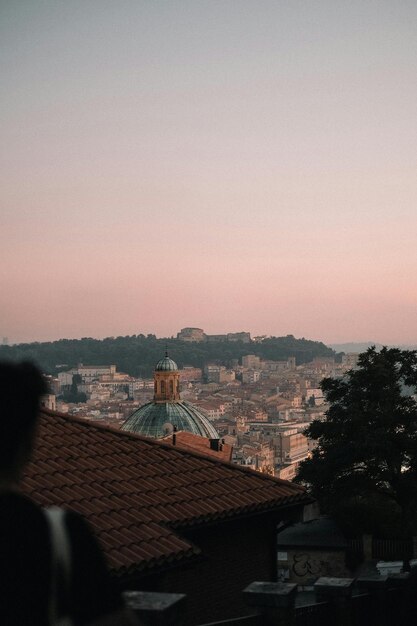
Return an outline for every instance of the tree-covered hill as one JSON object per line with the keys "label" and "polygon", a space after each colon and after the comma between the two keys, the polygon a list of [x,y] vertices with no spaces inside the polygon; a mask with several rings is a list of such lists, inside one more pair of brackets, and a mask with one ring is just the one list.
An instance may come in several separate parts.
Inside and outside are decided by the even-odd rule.
{"label": "tree-covered hill", "polygon": [[0,359],[17,360],[31,360],[38,364],[43,371],[52,374],[72,366],[82,363],[86,365],[116,364],[118,371],[123,371],[131,375],[147,377],[151,376],[155,364],[164,354],[166,346],[170,355],[178,364],[180,368],[186,365],[201,367],[208,362],[216,362],[229,366],[233,359],[238,359],[247,354],[255,354],[264,359],[283,360],[295,355],[297,364],[309,362],[315,357],[333,356],[334,352],[322,343],[305,339],[297,339],[292,336],[268,338],[261,343],[226,342],[200,343],[189,343],[173,339],[158,339],[153,335],[141,335],[111,337],[101,340],[90,338],[75,340],[64,339],[54,342],[19,344],[11,346],[0,346]]}

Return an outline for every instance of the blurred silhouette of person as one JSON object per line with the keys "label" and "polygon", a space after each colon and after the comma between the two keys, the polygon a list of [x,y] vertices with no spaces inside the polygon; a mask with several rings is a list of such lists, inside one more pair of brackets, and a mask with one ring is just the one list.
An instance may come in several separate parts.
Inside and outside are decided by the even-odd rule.
{"label": "blurred silhouette of person", "polygon": [[[19,492],[19,484],[25,465],[29,461],[36,435],[40,398],[47,390],[43,377],[37,368],[29,363],[16,364],[0,362],[0,620],[0,624],[7,626],[42,626],[61,625],[121,626],[138,624],[137,620],[124,607],[122,599],[112,583],[101,551],[88,526],[78,514],[58,509],[54,513],[60,513],[62,530],[57,532],[57,523],[52,523],[48,513]],[[70,567],[64,572],[68,564],[60,562],[56,552],[64,551],[68,547]]]}

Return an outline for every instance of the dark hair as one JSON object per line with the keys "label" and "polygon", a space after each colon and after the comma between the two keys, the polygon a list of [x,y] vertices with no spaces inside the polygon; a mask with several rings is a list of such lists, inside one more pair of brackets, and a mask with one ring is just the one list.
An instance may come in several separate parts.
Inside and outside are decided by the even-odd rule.
{"label": "dark hair", "polygon": [[15,363],[7,362],[0,362],[0,469],[11,469],[15,463],[16,457],[23,442],[28,443],[35,429],[39,410],[40,397],[47,392],[47,385],[39,369],[30,362]]}

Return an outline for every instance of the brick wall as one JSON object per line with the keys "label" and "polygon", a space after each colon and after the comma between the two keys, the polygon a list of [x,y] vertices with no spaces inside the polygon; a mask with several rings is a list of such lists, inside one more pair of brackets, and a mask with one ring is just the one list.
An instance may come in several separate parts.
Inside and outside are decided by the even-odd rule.
{"label": "brick wall", "polygon": [[241,616],[252,612],[242,601],[242,589],[255,580],[268,581],[276,579],[276,525],[284,518],[298,519],[302,509],[294,507],[281,513],[268,513],[193,530],[181,531],[181,535],[186,537],[202,550],[202,558],[191,566],[172,569],[152,578],[148,583],[144,580],[138,588],[149,588],[155,591],[187,594],[187,618],[186,623],[190,626],[216,620]]}

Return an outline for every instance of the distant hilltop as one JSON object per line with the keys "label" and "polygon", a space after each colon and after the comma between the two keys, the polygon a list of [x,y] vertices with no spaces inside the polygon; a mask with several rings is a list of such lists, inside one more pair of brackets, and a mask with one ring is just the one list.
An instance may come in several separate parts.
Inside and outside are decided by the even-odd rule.
{"label": "distant hilltop", "polygon": [[263,337],[251,339],[249,333],[243,332],[220,335],[207,335],[199,328],[205,337],[197,340],[181,338],[182,329],[176,338],[158,338],[153,334],[112,337],[108,337],[102,340],[90,338],[74,339],[63,339],[53,342],[6,345],[0,345],[0,359],[35,361],[45,373],[55,374],[65,368],[69,369],[81,363],[87,363],[91,365],[114,364],[118,370],[136,377],[147,377],[152,375],[155,365],[166,348],[175,360],[179,367],[190,366],[201,368],[208,363],[230,367],[242,362],[242,358],[249,355],[255,355],[264,360],[285,361],[291,357],[295,358],[297,365],[309,362],[316,358],[335,357],[334,351],[320,342],[309,340],[304,338],[298,339],[291,335],[283,337]]}
{"label": "distant hilltop", "polygon": [[391,345],[383,344],[376,342],[346,342],[348,343],[326,344],[331,348],[337,352],[354,353],[358,353],[365,352],[369,347],[375,346],[378,351],[385,345],[390,348],[393,347],[404,349],[416,349],[417,347],[416,345],[399,344]]}
{"label": "distant hilltop", "polygon": [[361,353],[366,351],[369,347],[375,346],[377,350],[380,350],[384,345],[376,342],[368,341],[370,342],[349,342],[337,344],[328,344],[331,348],[337,352],[354,353]]}

